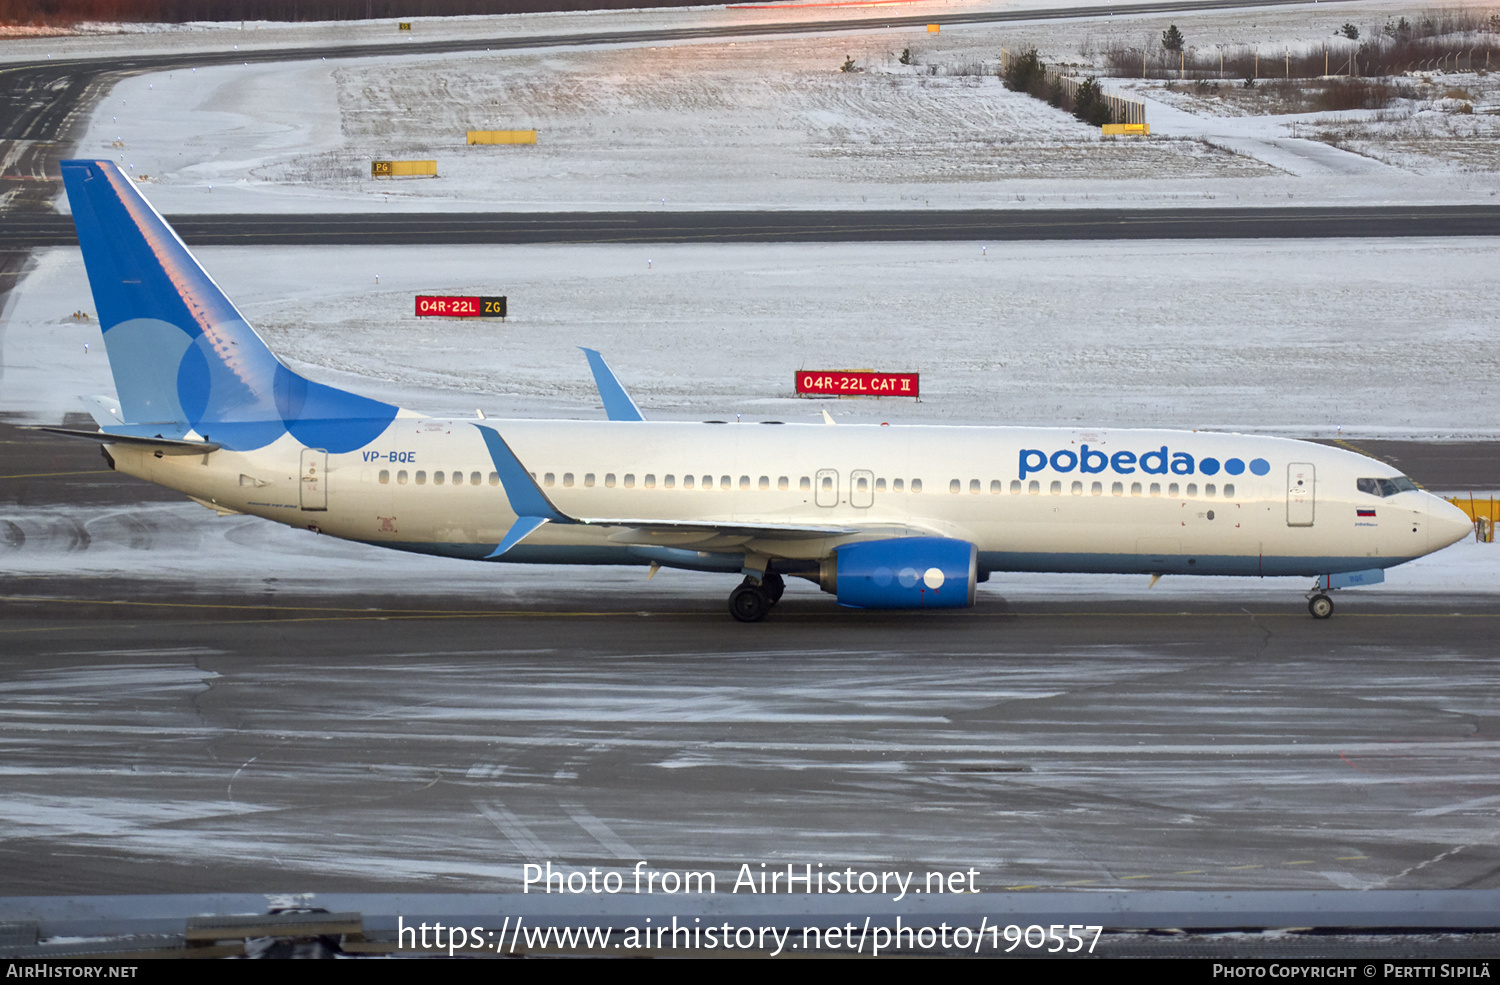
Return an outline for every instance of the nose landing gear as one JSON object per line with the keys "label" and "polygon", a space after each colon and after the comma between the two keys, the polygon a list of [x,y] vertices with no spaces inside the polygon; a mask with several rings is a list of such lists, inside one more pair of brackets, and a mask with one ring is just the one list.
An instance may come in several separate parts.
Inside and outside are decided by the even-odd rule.
{"label": "nose landing gear", "polygon": [[1320,575],[1306,596],[1310,613],[1316,619],[1329,619],[1333,613],[1334,605],[1327,593],[1335,590],[1382,584],[1385,579],[1384,570],[1379,568]]}
{"label": "nose landing gear", "polygon": [[1334,604],[1328,595],[1318,593],[1309,597],[1308,607],[1311,614],[1315,619],[1329,619],[1334,612]]}

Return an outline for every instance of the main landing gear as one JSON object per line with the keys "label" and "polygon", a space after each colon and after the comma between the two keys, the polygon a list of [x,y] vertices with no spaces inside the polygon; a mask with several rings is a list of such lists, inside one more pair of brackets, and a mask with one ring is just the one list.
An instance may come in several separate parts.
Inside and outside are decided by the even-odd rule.
{"label": "main landing gear", "polygon": [[742,622],[757,622],[763,620],[769,611],[780,599],[784,591],[784,581],[779,574],[769,571],[758,582],[748,577],[730,593],[728,604],[729,610],[735,619]]}

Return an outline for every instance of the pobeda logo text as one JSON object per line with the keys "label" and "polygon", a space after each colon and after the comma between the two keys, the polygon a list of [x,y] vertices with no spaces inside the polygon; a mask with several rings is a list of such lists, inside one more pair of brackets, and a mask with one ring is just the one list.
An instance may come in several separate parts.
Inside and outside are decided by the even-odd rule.
{"label": "pobeda logo text", "polygon": [[[1025,479],[1029,474],[1049,468],[1057,472],[1067,473],[1077,470],[1083,473],[1096,474],[1109,470],[1124,475],[1136,473],[1190,475],[1214,475],[1222,471],[1230,475],[1239,475],[1246,471],[1247,465],[1241,458],[1229,458],[1223,461],[1213,457],[1196,458],[1187,452],[1171,452],[1167,446],[1140,454],[1130,451],[1118,451],[1111,454],[1082,444],[1076,452],[1070,449],[1055,451],[1050,456],[1042,450],[1024,449],[1019,452],[1018,478]],[[1248,470],[1256,476],[1266,475],[1270,469],[1269,461],[1256,457],[1248,463]]]}

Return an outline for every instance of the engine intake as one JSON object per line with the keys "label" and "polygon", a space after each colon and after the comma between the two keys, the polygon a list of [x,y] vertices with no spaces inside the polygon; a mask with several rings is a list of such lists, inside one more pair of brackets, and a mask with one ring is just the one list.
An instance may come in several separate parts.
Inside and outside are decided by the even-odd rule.
{"label": "engine intake", "polygon": [[977,580],[977,549],[971,542],[941,537],[914,537],[854,543],[836,548],[834,554],[823,562],[819,581],[823,590],[836,594],[839,605],[880,609],[955,608],[973,606]]}

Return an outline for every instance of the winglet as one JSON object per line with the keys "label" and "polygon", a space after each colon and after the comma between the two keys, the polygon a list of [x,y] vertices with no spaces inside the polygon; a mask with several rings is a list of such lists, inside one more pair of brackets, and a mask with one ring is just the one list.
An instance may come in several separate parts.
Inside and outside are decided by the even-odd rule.
{"label": "winglet", "polygon": [[644,421],[645,417],[620,383],[600,353],[596,350],[585,347],[579,347],[586,355],[608,418],[612,421]]}

